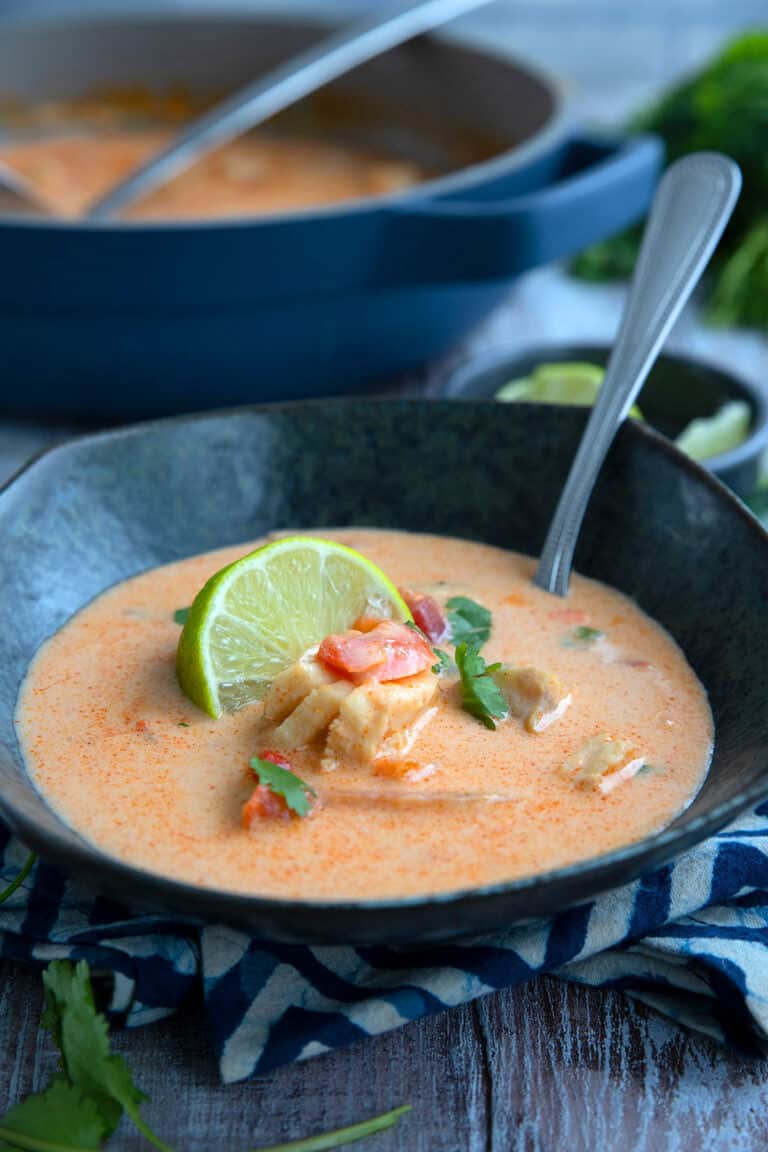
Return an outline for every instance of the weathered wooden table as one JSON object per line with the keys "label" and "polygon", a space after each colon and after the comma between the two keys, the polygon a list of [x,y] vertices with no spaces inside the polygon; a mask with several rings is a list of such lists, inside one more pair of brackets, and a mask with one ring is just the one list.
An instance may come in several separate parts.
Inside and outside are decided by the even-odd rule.
{"label": "weathered wooden table", "polygon": [[[207,1040],[202,1009],[195,1004],[176,1019],[116,1036],[116,1046],[127,1056],[151,1102],[146,1108],[148,1120],[179,1152],[236,1152],[347,1124],[407,1101],[414,1110],[397,1128],[360,1146],[387,1152],[595,1152],[750,1152],[768,1147],[768,1062],[742,1059],[701,1038],[687,1034],[615,993],[602,994],[543,978],[513,992],[497,994],[366,1043],[242,1085],[222,1088]],[[507,308],[477,337],[476,345],[610,338],[621,298],[617,290],[575,288],[553,271],[543,271],[522,282]],[[55,1060],[50,1040],[39,1027],[41,1001],[39,976],[12,963],[0,963],[1,1109],[45,1082]],[[741,368],[768,381],[768,347],[757,336],[703,331],[690,315],[684,319],[672,343]],[[0,422],[0,474],[5,477],[36,450],[69,434],[69,428],[32,422]],[[112,1146],[119,1152],[147,1148],[140,1135],[124,1124]]]}
{"label": "weathered wooden table", "polygon": [[[152,1126],[180,1152],[236,1152],[352,1122],[405,1101],[414,1106],[398,1127],[359,1146],[380,1152],[737,1152],[753,1152],[768,1147],[768,1062],[742,1060],[706,1041],[687,1035],[616,993],[602,994],[543,978],[514,992],[496,994],[349,1049],[240,1085],[221,1087],[199,1009],[139,1031],[117,1034],[116,1047],[128,1058],[142,1087],[153,1097],[145,1112]],[[14,964],[1,965],[0,1042],[3,1055],[0,1108],[44,1082],[52,1067],[52,1050],[47,1034],[39,1032],[39,977]],[[149,1147],[124,1123],[113,1144],[121,1152]]]}

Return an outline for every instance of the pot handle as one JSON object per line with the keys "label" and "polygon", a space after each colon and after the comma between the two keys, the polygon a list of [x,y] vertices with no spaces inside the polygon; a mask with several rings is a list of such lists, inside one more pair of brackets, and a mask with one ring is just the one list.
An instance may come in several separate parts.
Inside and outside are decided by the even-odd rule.
{"label": "pot handle", "polygon": [[567,141],[556,156],[554,180],[551,163],[515,173],[490,188],[493,195],[507,190],[507,198],[488,200],[489,188],[482,190],[483,199],[436,199],[393,206],[386,212],[393,226],[392,243],[382,248],[382,264],[397,263],[390,271],[398,282],[480,281],[511,278],[538,265],[571,256],[595,242],[616,233],[641,218],[650,202],[663,160],[663,143],[653,135],[638,135],[617,139],[577,137]]}

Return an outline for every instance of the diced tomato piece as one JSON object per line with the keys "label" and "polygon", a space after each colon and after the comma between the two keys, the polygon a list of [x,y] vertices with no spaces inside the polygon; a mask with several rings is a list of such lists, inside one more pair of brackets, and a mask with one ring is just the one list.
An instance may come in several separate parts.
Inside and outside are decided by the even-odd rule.
{"label": "diced tomato piece", "polygon": [[401,623],[385,621],[367,633],[356,631],[326,637],[319,647],[318,658],[331,669],[345,677],[359,682],[372,679],[382,681],[396,680],[412,676],[432,666],[436,659],[432,650],[423,635],[415,629]]}
{"label": "diced tomato piece", "polygon": [[432,643],[438,643],[445,639],[448,633],[448,625],[446,617],[437,603],[431,596],[406,588],[400,588],[399,590],[409,609],[416,624]]}
{"label": "diced tomato piece", "polygon": [[258,784],[249,800],[244,805],[242,811],[242,824],[245,829],[250,830],[265,820],[287,820],[291,819],[291,813],[283,797],[275,794],[267,786]]}
{"label": "diced tomato piece", "polygon": [[291,764],[289,759],[280,752],[268,749],[258,753],[258,758],[272,763],[276,765],[291,770]]}

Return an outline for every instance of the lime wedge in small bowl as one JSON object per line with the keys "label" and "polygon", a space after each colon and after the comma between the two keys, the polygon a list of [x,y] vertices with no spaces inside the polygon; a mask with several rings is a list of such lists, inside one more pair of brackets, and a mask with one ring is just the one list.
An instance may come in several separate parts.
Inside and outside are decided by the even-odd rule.
{"label": "lime wedge in small bowl", "polygon": [[752,420],[751,408],[747,402],[742,400],[734,400],[723,405],[713,416],[693,419],[675,440],[676,446],[694,460],[703,461],[733,450],[742,444],[748,437]]}
{"label": "lime wedge in small bowl", "polygon": [[411,614],[396,588],[376,566],[356,551],[337,543],[314,537],[286,537],[271,542],[220,570],[207,582],[195,598],[183,628],[177,652],[177,675],[183,691],[197,706],[215,718],[262,697],[273,679],[325,636],[348,629],[361,616],[368,613],[400,621],[411,621]]}
{"label": "lime wedge in small bowl", "polygon": [[[597,365],[585,362],[556,362],[540,364],[529,376],[511,381],[500,388],[495,395],[496,399],[505,402],[524,402],[569,405],[591,407],[595,402],[604,378],[604,369]],[[630,412],[632,416],[642,419],[642,413],[635,405]]]}
{"label": "lime wedge in small bowl", "polygon": [[[541,364],[528,376],[518,380],[511,380],[496,392],[496,399],[509,403],[556,404],[573,404],[580,408],[591,408],[598,396],[606,370],[596,364],[589,364],[579,361],[551,364]],[[630,411],[630,415],[642,420],[642,413],[636,404]]]}
{"label": "lime wedge in small bowl", "polygon": [[594,403],[604,376],[604,369],[596,365],[580,362],[540,364],[530,376],[511,381],[496,392],[496,399],[508,402],[530,402],[590,406]]}

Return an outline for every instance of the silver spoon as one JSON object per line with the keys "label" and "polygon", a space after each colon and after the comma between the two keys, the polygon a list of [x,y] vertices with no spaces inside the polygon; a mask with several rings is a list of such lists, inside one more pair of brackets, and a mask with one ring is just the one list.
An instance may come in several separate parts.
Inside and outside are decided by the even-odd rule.
{"label": "silver spoon", "polygon": [[429,31],[489,2],[484,0],[411,0],[406,4],[400,3],[383,15],[379,14],[352,27],[341,30],[255,81],[191,123],[167,148],[154,156],[92,205],[87,213],[88,218],[99,219],[109,217],[192,166],[206,154],[249,130],[356,67],[417,36]]}
{"label": "silver spoon", "polygon": [[533,582],[558,596],[567,596],[574,551],[582,522],[595,483],[611,443],[634,402],[666,338],[700,278],[731,215],[741,187],[741,172],[735,163],[719,153],[699,152],[677,161],[664,174],[654,198],[619,329],[602,384],[552,520]]}

